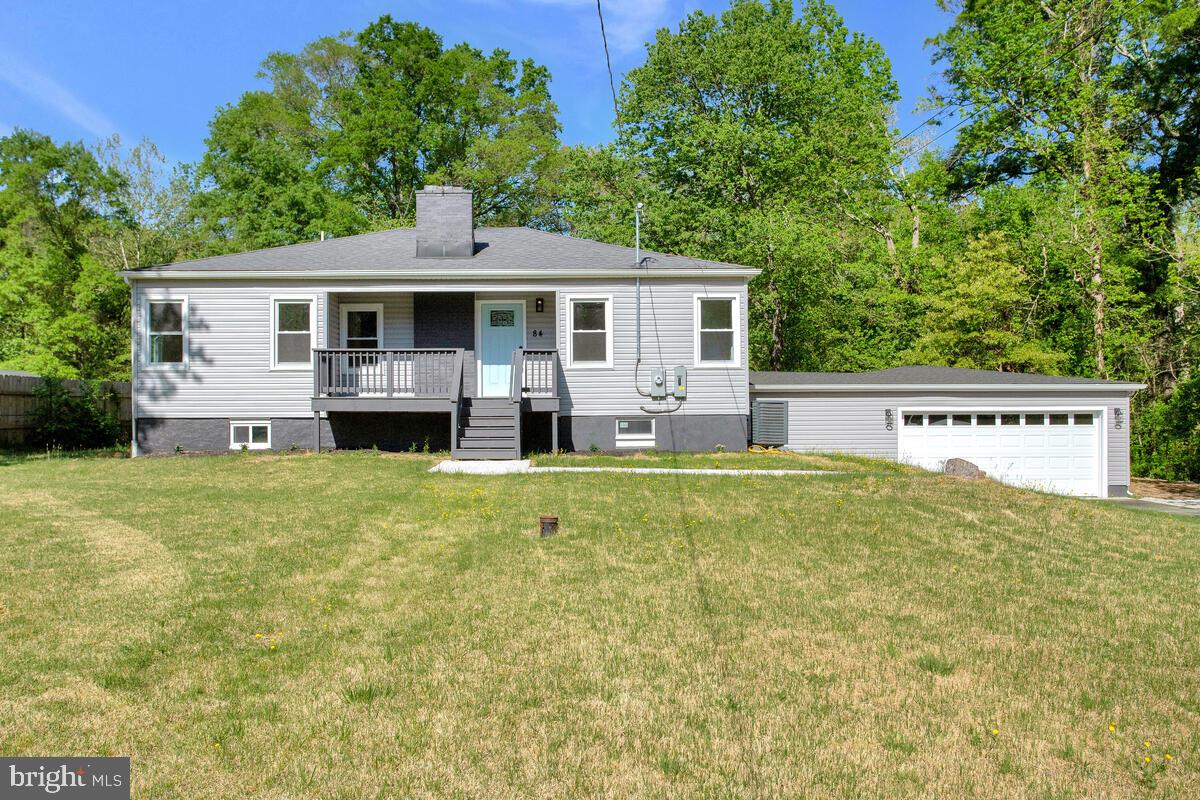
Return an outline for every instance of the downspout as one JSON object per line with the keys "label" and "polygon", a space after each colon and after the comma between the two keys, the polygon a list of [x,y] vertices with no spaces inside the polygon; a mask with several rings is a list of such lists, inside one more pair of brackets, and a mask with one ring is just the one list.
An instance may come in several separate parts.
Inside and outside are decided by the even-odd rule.
{"label": "downspout", "polygon": [[130,402],[131,410],[131,447],[130,454],[131,458],[139,457],[137,437],[137,413],[138,369],[137,326],[138,302],[136,284],[127,276],[122,277],[130,288],[131,296],[130,310],[131,316],[131,343],[130,347],[131,361]]}
{"label": "downspout", "polygon": [[[640,369],[642,340],[641,333],[641,291],[640,272],[635,272],[635,373],[634,377],[635,389],[641,397],[650,397],[649,393],[640,389]],[[640,253],[640,212],[644,203],[638,202],[635,206],[635,271],[642,268]]]}

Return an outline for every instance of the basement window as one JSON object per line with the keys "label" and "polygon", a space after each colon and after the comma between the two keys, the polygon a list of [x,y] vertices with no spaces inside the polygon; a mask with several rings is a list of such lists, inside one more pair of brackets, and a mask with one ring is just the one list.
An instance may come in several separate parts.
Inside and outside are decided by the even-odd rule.
{"label": "basement window", "polygon": [[615,443],[618,448],[635,448],[646,449],[655,447],[655,420],[651,418],[634,418],[632,419],[618,419],[616,423],[616,430]]}
{"label": "basement window", "polygon": [[270,423],[266,421],[230,421],[230,450],[237,450],[245,449],[252,450],[263,450],[270,449]]}

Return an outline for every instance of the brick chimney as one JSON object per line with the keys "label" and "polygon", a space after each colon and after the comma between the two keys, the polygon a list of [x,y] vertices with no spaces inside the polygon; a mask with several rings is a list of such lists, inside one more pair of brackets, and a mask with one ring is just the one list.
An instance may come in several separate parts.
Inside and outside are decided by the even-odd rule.
{"label": "brick chimney", "polygon": [[472,257],[474,253],[473,196],[471,191],[462,187],[450,186],[428,186],[416,192],[416,256],[423,258],[451,258]]}

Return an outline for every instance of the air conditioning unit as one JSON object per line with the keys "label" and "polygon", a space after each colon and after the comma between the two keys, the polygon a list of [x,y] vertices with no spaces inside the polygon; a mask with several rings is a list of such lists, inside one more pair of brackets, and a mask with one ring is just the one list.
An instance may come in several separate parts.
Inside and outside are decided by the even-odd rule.
{"label": "air conditioning unit", "polygon": [[788,402],[783,400],[771,400],[755,399],[752,404],[751,427],[751,438],[753,443],[768,446],[780,446],[788,444]]}

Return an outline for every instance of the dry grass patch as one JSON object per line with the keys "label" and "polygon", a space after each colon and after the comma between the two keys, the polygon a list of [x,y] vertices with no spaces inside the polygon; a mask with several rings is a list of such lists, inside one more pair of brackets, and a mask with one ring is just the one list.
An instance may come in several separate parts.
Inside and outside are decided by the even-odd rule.
{"label": "dry grass patch", "polygon": [[[138,797],[600,797],[1194,797],[1200,784],[1200,607],[1195,521],[862,463],[857,473],[805,479],[598,474],[483,477],[428,474],[433,457],[361,455],[20,462],[0,466],[0,509],[4,514],[0,645],[0,752],[131,753]],[[562,534],[536,538],[538,513],[560,514]],[[747,466],[755,457],[721,454],[723,466]]]}

